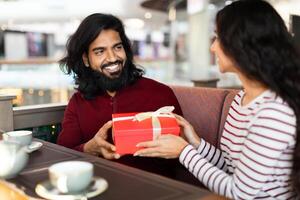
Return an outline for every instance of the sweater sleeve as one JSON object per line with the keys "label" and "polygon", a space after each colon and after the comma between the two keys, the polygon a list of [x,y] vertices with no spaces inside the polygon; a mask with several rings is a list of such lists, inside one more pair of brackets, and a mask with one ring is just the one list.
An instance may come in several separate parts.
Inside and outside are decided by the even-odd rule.
{"label": "sweater sleeve", "polygon": [[209,143],[207,142],[203,139],[202,138],[199,146],[197,149],[198,152],[202,157],[207,159],[210,163],[214,165],[220,169],[224,171],[227,171],[227,166],[225,160],[221,151]]}
{"label": "sweater sleeve", "polygon": [[[282,120],[275,117],[279,115],[271,110],[265,110],[259,114],[249,128],[249,132],[247,138],[246,138],[239,158],[237,158],[235,167],[233,173],[227,173],[217,167],[206,156],[206,158],[190,145],[184,148],[179,158],[181,163],[196,177],[207,187],[214,192],[232,199],[254,199],[264,188],[268,187],[268,183],[275,174],[275,171],[283,168],[291,168],[291,162],[287,161],[286,162],[285,166],[278,167],[277,165],[283,153],[288,149],[292,149],[295,142],[295,127],[292,123],[288,124]],[[274,196],[286,195],[287,192],[290,186],[287,184],[280,187],[270,188]],[[285,180],[289,181],[289,174],[286,174]]]}
{"label": "sweater sleeve", "polygon": [[83,147],[82,140],[83,142],[83,137],[80,130],[80,126],[78,121],[78,117],[77,108],[76,110],[77,104],[76,97],[77,96],[73,95],[69,102],[64,114],[64,118],[62,124],[62,130],[59,135],[58,137],[57,144],[80,151],[83,151]]}

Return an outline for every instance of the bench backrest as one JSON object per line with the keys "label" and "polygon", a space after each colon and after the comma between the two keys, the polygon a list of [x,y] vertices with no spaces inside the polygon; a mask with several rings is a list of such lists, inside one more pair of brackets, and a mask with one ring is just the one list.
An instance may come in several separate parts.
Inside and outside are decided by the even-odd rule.
{"label": "bench backrest", "polygon": [[175,86],[171,86],[181,106],[183,113],[184,117],[192,124],[196,132],[207,141],[216,146],[219,146],[219,141],[223,128],[228,111],[233,98],[237,92],[236,90],[230,90],[211,88],[195,87]]}

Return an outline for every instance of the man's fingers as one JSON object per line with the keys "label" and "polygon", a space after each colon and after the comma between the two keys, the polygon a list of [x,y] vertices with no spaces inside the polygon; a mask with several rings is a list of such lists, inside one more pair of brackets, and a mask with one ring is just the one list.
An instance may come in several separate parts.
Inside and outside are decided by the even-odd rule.
{"label": "man's fingers", "polygon": [[98,142],[98,145],[101,147],[114,152],[115,150],[116,152],[116,147],[110,143],[104,140],[102,140]]}
{"label": "man's fingers", "polygon": [[112,122],[111,120],[107,122],[100,128],[100,129],[97,134],[99,136],[104,139],[108,138],[107,137],[108,131],[112,126]]}
{"label": "man's fingers", "polygon": [[119,159],[120,157],[120,155],[118,154],[103,148],[101,149],[103,157],[106,159]]}
{"label": "man's fingers", "polygon": [[102,126],[101,130],[102,129],[106,132],[108,132],[106,131],[112,127],[112,121],[111,120],[107,122]]}

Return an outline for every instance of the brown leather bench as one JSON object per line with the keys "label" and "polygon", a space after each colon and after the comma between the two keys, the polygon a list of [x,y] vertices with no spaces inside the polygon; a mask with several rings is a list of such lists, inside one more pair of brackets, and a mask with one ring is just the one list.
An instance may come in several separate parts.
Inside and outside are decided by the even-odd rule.
{"label": "brown leather bench", "polygon": [[[215,146],[220,146],[220,139],[228,111],[234,96],[237,94],[238,90],[231,90],[211,88],[196,87],[176,86],[171,86],[179,102],[183,112],[184,117],[192,124],[194,128],[198,135]],[[183,167],[178,170],[177,175],[177,179],[186,182],[197,185],[201,185],[201,183],[190,173]]]}

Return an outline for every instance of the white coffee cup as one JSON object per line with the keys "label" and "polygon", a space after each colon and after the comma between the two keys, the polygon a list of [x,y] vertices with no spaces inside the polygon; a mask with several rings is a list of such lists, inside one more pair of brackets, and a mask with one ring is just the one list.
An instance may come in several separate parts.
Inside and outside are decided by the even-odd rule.
{"label": "white coffee cup", "polygon": [[14,131],[6,132],[2,134],[3,140],[8,141],[10,141],[18,143],[22,145],[26,146],[30,144],[31,144],[32,140],[32,131],[22,130],[18,130],[20,131]]}
{"label": "white coffee cup", "polygon": [[64,161],[66,162],[62,162],[51,165],[48,170],[51,184],[55,187],[62,193],[77,193],[84,190],[88,187],[92,180],[93,174],[93,164],[88,162],[80,161]]}

